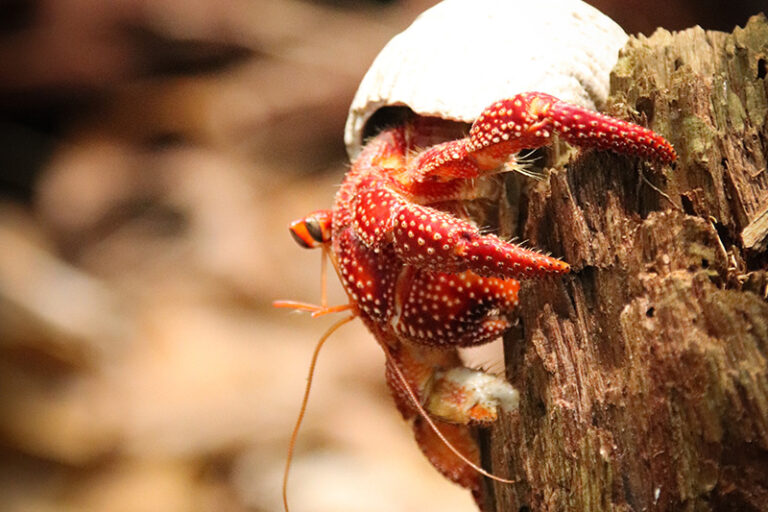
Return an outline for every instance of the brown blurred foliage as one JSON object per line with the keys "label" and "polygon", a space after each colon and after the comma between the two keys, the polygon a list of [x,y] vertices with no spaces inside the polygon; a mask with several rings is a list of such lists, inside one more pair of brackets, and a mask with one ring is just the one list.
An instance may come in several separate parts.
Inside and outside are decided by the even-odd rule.
{"label": "brown blurred foliage", "polygon": [[[285,445],[298,407],[311,346],[330,322],[272,310],[269,303],[276,298],[316,301],[319,294],[319,255],[297,248],[285,231],[288,220],[329,204],[346,165],[341,137],[346,110],[365,69],[383,44],[433,2],[429,0],[312,2],[296,0],[13,0],[0,3],[0,494],[0,509],[9,511],[112,510],[118,511],[277,510]],[[292,476],[291,498],[297,510],[473,510],[470,496],[442,480],[421,457],[385,393],[382,356],[360,325],[345,328],[325,351]],[[757,10],[746,1],[722,11],[718,2],[596,2],[631,31],[650,32],[656,24],[676,29],[695,23],[727,30]],[[331,298],[344,301],[337,288]]]}

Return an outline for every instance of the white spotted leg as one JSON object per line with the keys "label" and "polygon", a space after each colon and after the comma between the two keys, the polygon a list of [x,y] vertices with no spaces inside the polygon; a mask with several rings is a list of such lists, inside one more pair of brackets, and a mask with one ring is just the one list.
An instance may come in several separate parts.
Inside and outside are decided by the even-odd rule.
{"label": "white spotted leg", "polygon": [[560,100],[548,94],[537,92],[528,92],[495,102],[483,111],[473,124],[468,137],[435,146],[424,152],[411,162],[408,174],[401,179],[414,194],[418,195],[432,184],[457,179],[473,178],[485,173],[503,170],[503,166],[521,150],[541,147],[550,144],[554,132],[558,132],[563,139],[576,146],[591,147],[668,163],[676,160],[676,153],[669,142],[651,130],[629,122],[607,116]]}

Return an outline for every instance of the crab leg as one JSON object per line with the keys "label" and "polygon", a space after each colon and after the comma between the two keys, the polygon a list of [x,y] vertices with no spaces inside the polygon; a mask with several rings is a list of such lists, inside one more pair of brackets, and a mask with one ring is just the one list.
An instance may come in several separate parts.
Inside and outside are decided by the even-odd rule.
{"label": "crab leg", "polygon": [[503,240],[492,234],[484,235],[471,223],[427,206],[407,204],[394,213],[395,224],[393,228],[394,247],[399,257],[404,261],[424,268],[456,273],[466,270],[470,270],[481,276],[509,277],[542,276],[548,274],[567,273],[571,267],[565,262]]}
{"label": "crab leg", "polygon": [[473,124],[468,137],[435,146],[415,158],[402,180],[406,187],[420,188],[419,184],[441,182],[457,179],[473,178],[490,171],[496,170],[522,149],[540,147],[549,144],[554,132],[558,132],[563,139],[572,144],[584,147],[595,147],[624,154],[635,155],[668,163],[676,160],[676,154],[670,143],[659,135],[644,127],[595,112],[585,108],[564,102],[550,95],[537,92],[529,92],[496,102],[484,110]]}
{"label": "crab leg", "polygon": [[462,365],[456,349],[437,348],[413,344],[399,340],[387,349],[392,358],[387,365],[386,377],[398,408],[406,419],[414,418],[417,413],[390,365],[395,363],[400,368],[419,401],[432,416],[453,424],[473,425],[489,423],[496,419],[501,410],[511,412],[517,409],[519,398],[518,392],[502,378],[477,370],[467,368]]}
{"label": "crab leg", "polygon": [[[396,255],[405,263],[426,269],[455,273],[470,270],[480,275],[507,278],[527,276],[540,276],[553,273],[568,273],[570,266],[562,261],[502,240],[494,235],[484,235],[471,223],[431,207],[412,203],[381,179],[369,179],[366,183],[365,192],[355,199],[353,225],[360,240],[369,248],[376,250],[386,243],[392,242]],[[342,261],[341,269],[345,273],[345,266]]]}
{"label": "crab leg", "polygon": [[[479,452],[475,439],[470,430],[469,425],[487,424],[495,420],[501,411],[512,412],[518,409],[519,392],[502,378],[463,367],[455,349],[438,349],[418,346],[391,340],[392,345],[386,351],[389,355],[386,368],[386,378],[396,404],[404,418],[411,421],[417,443],[430,462],[446,477],[471,490],[480,505],[480,475],[469,465],[455,455],[427,424],[418,412],[397,373],[403,375],[418,401],[435,420],[442,435],[456,448],[475,465],[479,465]],[[392,366],[397,365],[399,371]]]}

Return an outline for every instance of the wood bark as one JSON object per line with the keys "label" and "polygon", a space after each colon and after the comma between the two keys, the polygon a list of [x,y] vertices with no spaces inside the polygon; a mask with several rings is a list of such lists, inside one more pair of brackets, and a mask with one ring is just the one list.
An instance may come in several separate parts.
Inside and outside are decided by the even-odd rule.
{"label": "wood bark", "polygon": [[612,93],[605,112],[649,126],[672,141],[680,157],[673,167],[595,151],[583,151],[564,166],[555,166],[547,181],[536,184],[520,197],[520,233],[535,247],[548,249],[574,266],[569,277],[523,282],[519,326],[505,338],[506,376],[521,392],[521,409],[501,419],[484,440],[486,464],[497,474],[519,480],[516,484],[487,484],[488,509],[503,512],[526,510],[768,510],[768,258],[766,251],[768,224],[768,20],[760,14],[730,34],[705,31],[698,27],[674,34],[664,30],[630,39],[612,75]]}

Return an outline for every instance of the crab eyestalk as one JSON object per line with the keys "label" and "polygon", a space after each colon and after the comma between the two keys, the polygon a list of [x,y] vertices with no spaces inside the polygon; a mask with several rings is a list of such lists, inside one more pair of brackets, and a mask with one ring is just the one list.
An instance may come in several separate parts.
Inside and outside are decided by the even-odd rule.
{"label": "crab eyestalk", "polygon": [[296,242],[301,246],[305,248],[316,248],[329,242],[331,238],[332,228],[332,212],[329,210],[318,210],[290,223],[289,227],[289,231]]}

